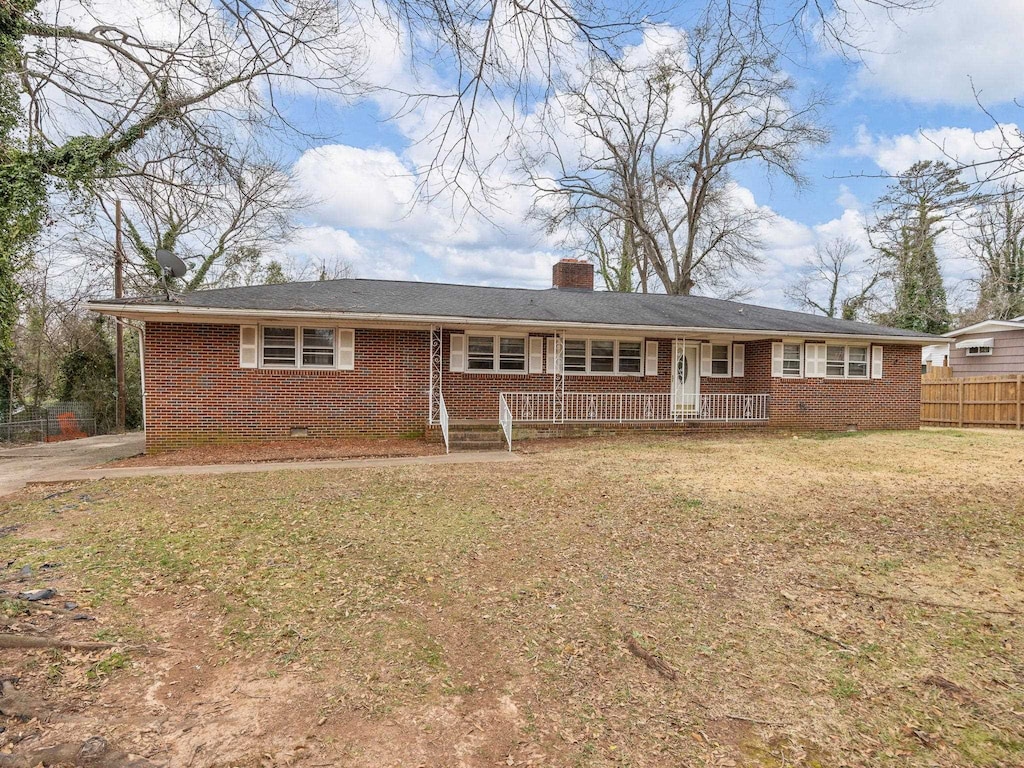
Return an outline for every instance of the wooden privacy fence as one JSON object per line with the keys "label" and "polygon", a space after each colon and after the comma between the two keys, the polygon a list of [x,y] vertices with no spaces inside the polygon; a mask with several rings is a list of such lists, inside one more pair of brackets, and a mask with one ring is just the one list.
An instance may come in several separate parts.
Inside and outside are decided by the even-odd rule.
{"label": "wooden privacy fence", "polygon": [[982,427],[1001,427],[1021,429],[1024,418],[1024,376],[1020,375],[956,378],[922,377],[921,404],[921,421],[923,425],[933,426]]}

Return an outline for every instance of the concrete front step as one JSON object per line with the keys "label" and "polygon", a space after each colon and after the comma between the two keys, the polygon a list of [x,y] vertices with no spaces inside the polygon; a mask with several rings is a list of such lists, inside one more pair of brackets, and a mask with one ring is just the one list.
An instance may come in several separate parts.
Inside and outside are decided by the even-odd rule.
{"label": "concrete front step", "polygon": [[449,441],[451,446],[468,447],[475,447],[505,444],[505,440],[503,435],[474,436],[470,438],[451,436],[450,434]]}
{"label": "concrete front step", "polygon": [[491,424],[481,428],[475,428],[467,429],[462,427],[450,429],[449,433],[450,449],[455,450],[477,450],[498,449],[508,447],[503,434],[499,427]]}

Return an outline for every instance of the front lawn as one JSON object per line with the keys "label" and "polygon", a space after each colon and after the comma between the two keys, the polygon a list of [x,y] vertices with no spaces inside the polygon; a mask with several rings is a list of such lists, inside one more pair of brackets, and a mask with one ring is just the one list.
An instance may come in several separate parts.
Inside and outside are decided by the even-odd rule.
{"label": "front lawn", "polygon": [[[53,621],[52,632],[116,638],[130,648],[105,668],[112,654],[2,651],[3,664],[62,713],[57,725],[41,727],[35,739],[85,738],[93,728],[159,763],[203,765],[455,765],[652,766],[1017,765],[1024,761],[1024,631],[1024,435],[1017,432],[936,431],[795,438],[732,436],[710,439],[651,438],[580,442],[529,454],[518,464],[437,466],[111,481],[27,492],[0,509],[10,575],[30,563],[38,580],[86,609],[98,622]],[[10,632],[40,627],[50,619],[12,599],[4,603]],[[662,659],[660,674],[639,657],[646,651]]]}

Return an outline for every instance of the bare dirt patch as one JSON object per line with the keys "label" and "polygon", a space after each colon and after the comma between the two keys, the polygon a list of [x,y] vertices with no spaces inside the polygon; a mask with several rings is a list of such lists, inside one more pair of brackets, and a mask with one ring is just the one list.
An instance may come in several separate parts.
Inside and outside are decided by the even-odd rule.
{"label": "bare dirt patch", "polygon": [[[676,437],[572,443],[508,464],[104,481],[45,499],[40,489],[25,491],[0,510],[9,567],[0,567],[7,632],[114,643],[97,652],[42,649],[0,650],[0,674],[48,708],[35,722],[7,718],[0,742],[15,753],[96,736],[157,765],[552,766],[1013,766],[1024,762],[1024,672],[1020,616],[1024,606],[1024,446],[1016,434],[934,431],[812,439],[730,437],[696,442]],[[56,588],[49,604],[18,601],[15,590]],[[96,621],[76,621],[54,608],[70,599]],[[34,565],[33,577],[18,582],[24,564]]]}
{"label": "bare dirt patch", "polygon": [[104,467],[137,467],[180,466],[269,462],[370,458],[385,458],[444,454],[443,444],[422,439],[353,439],[332,440],[324,439],[306,440],[302,439],[233,444],[221,444],[131,457],[100,465]]}

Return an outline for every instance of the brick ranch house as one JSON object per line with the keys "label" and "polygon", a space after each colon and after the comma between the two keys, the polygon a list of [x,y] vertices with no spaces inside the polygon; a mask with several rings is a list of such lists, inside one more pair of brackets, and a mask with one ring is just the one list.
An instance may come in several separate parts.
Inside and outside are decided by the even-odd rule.
{"label": "brick ranch house", "polygon": [[295,437],[398,436],[437,432],[447,443],[460,424],[472,423],[511,444],[513,436],[634,428],[682,429],[730,427],[811,430],[919,428],[921,347],[937,339],[908,331],[702,297],[594,292],[591,264],[565,259],[553,267],[553,289],[537,290],[355,279],[208,290],[182,296],[92,301],[91,310],[116,317],[141,331],[147,451],[159,451],[206,443]]}

